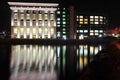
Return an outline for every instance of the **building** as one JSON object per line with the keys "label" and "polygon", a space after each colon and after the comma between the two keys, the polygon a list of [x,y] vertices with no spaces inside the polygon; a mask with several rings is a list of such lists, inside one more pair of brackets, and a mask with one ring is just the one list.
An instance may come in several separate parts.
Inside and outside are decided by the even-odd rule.
{"label": "building", "polygon": [[92,37],[103,37],[106,30],[108,26],[108,20],[105,14],[99,13],[94,13],[88,12],[84,13],[86,12],[77,11],[76,14],[76,19],[77,23],[76,30],[76,39],[82,39]]}
{"label": "building", "polygon": [[11,22],[11,38],[36,39],[82,39],[92,37],[100,37],[104,36],[104,34],[108,26],[108,20],[105,14],[97,13],[93,13],[89,12],[81,11],[72,5],[68,5],[60,3],[39,3],[21,2],[8,2],[12,11]]}
{"label": "building", "polygon": [[54,40],[56,37],[56,12],[58,4],[56,3],[34,3],[12,2],[8,2],[12,11],[11,20],[11,38],[21,38],[34,39],[32,38],[39,39],[37,38],[44,39],[49,38],[49,39],[53,38]]}

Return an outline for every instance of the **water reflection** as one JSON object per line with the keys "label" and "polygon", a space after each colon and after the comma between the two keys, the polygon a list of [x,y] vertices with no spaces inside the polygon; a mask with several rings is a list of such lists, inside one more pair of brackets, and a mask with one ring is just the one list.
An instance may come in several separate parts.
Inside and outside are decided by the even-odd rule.
{"label": "water reflection", "polygon": [[81,45],[77,46],[73,45],[66,46],[68,45],[12,45],[11,48],[11,64],[10,62],[11,73],[10,80],[64,80],[68,79],[70,80],[74,79],[75,80],[76,76],[76,72],[78,71],[82,71],[86,65],[87,66],[94,58],[94,57],[98,52],[98,51],[102,49],[102,46],[100,45],[95,46],[87,45]]}

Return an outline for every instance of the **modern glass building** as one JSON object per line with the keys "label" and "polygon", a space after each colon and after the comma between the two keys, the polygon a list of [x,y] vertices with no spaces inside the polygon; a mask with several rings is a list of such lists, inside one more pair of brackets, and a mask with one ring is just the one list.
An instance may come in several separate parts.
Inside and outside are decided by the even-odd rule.
{"label": "modern glass building", "polygon": [[56,3],[34,3],[12,2],[8,2],[8,4],[9,4],[12,11],[11,20],[11,38],[21,38],[34,39],[32,38],[39,39],[37,38],[43,39],[50,38],[48,39],[54,38],[52,39],[56,38],[56,12],[58,4]]}
{"label": "modern glass building", "polygon": [[108,25],[108,20],[106,16],[102,14],[98,13],[100,14],[96,13],[91,13],[93,14],[89,13],[84,13],[80,12],[82,13],[79,12],[76,16],[77,25],[76,30],[76,39],[82,39],[90,37],[103,37],[105,32]]}

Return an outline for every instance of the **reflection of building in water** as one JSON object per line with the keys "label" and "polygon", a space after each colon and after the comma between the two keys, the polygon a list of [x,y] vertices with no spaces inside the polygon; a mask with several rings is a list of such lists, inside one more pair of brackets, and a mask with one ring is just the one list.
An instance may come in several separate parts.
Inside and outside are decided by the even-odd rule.
{"label": "reflection of building in water", "polygon": [[30,38],[28,39],[37,38],[56,38],[56,11],[58,4],[54,3],[30,3],[14,2],[9,2],[10,7],[12,11],[11,22],[11,38]]}
{"label": "reflection of building in water", "polygon": [[[30,74],[33,75],[31,74],[35,75],[35,74],[40,76],[40,74],[47,74],[46,75],[46,76],[44,75],[44,77],[46,77],[54,74],[54,78],[56,74],[55,68],[56,66],[56,47],[52,46],[46,46],[30,45],[19,45],[15,46],[12,46],[12,51],[11,66],[12,75],[11,78],[16,78],[20,77],[20,74],[25,73],[23,74],[28,73],[27,76],[31,77],[29,76]],[[48,80],[50,80],[49,78]]]}
{"label": "reflection of building in water", "polygon": [[78,61],[77,64],[78,68],[80,68],[80,70],[83,70],[85,66],[87,66],[93,59],[96,54],[102,49],[101,45],[96,46],[84,45],[79,45],[77,48]]}

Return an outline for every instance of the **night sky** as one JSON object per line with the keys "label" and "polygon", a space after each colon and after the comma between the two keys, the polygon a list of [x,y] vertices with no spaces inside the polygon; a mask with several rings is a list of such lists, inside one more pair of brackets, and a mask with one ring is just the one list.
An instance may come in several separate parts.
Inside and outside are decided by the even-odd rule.
{"label": "night sky", "polygon": [[[115,25],[117,28],[120,24],[120,5],[118,4],[120,4],[119,0],[113,0],[115,1],[111,0],[113,1],[107,0],[57,0],[60,1],[62,3],[68,4],[72,4],[81,10],[84,11],[89,12],[87,11],[92,12],[98,12],[107,14],[110,18],[112,22],[111,24]],[[21,2],[23,1],[26,2],[24,1],[29,2],[37,2],[46,1],[44,0],[0,0],[0,3],[4,1],[21,1]],[[55,0],[49,0],[52,1],[57,1]]]}

